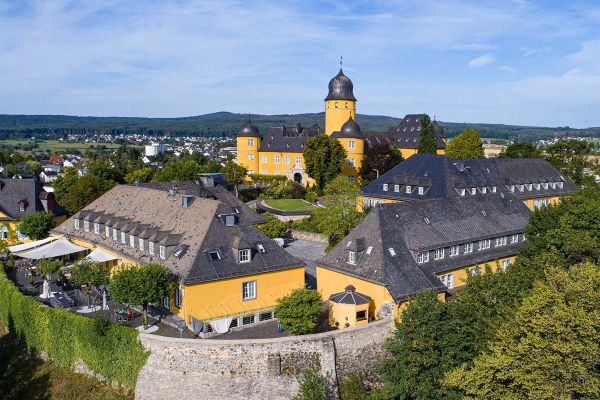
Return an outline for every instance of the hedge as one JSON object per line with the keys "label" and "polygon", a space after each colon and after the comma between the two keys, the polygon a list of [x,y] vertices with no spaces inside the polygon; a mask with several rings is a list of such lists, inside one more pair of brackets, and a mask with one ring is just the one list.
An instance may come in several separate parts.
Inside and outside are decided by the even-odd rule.
{"label": "hedge", "polygon": [[103,376],[110,382],[116,381],[130,389],[134,389],[139,372],[146,362],[148,356],[138,338],[138,332],[134,329],[112,324],[105,324],[100,321],[81,316],[65,310],[46,307],[32,297],[22,294],[8,278],[2,268],[0,268],[0,319],[9,329],[29,350],[39,353],[45,352],[56,364],[71,370],[79,359],[83,360],[91,370]]}

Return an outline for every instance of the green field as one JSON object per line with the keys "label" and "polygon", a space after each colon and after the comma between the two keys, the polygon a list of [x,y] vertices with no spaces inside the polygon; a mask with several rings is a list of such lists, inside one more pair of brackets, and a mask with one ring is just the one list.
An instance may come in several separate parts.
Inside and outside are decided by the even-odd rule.
{"label": "green field", "polygon": [[[47,141],[38,141],[34,150],[41,152],[45,152],[49,149],[52,153],[56,152],[65,153],[70,151],[77,150],[83,153],[91,147],[104,146],[109,149],[115,149],[120,147],[120,144],[108,143],[94,143],[72,142],[68,142],[52,140]],[[0,140],[0,146],[11,146],[23,148],[26,147],[30,147],[34,144],[31,140],[15,139],[11,139],[7,140]]]}
{"label": "green field", "polygon": [[283,211],[299,211],[312,212],[316,207],[308,203],[301,199],[268,199],[263,201],[266,205],[275,209]]}

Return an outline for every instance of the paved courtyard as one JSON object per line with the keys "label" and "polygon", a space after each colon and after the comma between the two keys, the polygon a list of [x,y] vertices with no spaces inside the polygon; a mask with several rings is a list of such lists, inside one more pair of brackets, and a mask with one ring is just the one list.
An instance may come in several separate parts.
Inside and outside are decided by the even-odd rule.
{"label": "paved courtyard", "polygon": [[316,261],[325,255],[325,250],[328,244],[321,242],[302,240],[295,240],[293,241],[286,242],[285,249],[291,255],[305,262],[306,266],[306,282],[309,288],[316,289]]}

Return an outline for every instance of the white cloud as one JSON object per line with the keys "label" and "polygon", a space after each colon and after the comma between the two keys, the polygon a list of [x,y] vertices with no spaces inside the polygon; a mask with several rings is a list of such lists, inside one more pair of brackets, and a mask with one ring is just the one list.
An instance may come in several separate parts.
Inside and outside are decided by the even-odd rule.
{"label": "white cloud", "polygon": [[496,61],[496,57],[492,54],[485,54],[481,56],[480,56],[469,61],[468,66],[469,64],[469,68],[474,69],[483,67],[487,65]]}
{"label": "white cloud", "polygon": [[468,43],[464,44],[458,44],[453,46],[454,49],[461,50],[469,50],[480,51],[493,50],[498,49],[496,45],[487,44],[473,43]]}

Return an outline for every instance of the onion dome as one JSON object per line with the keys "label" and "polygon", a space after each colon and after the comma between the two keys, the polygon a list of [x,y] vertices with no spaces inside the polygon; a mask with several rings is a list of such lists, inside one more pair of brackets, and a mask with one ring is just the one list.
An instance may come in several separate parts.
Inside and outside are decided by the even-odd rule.
{"label": "onion dome", "polygon": [[344,74],[341,68],[338,74],[330,80],[329,85],[329,92],[325,100],[347,100],[356,101],[353,92],[353,84],[351,80]]}
{"label": "onion dome", "polygon": [[362,132],[360,127],[354,120],[351,115],[346,122],[342,126],[340,130],[335,132],[330,136],[333,138],[364,138],[364,134]]}
{"label": "onion dome", "polygon": [[248,122],[242,126],[237,135],[239,137],[260,137],[259,130],[257,126],[253,124],[252,124],[250,120],[248,120]]}

